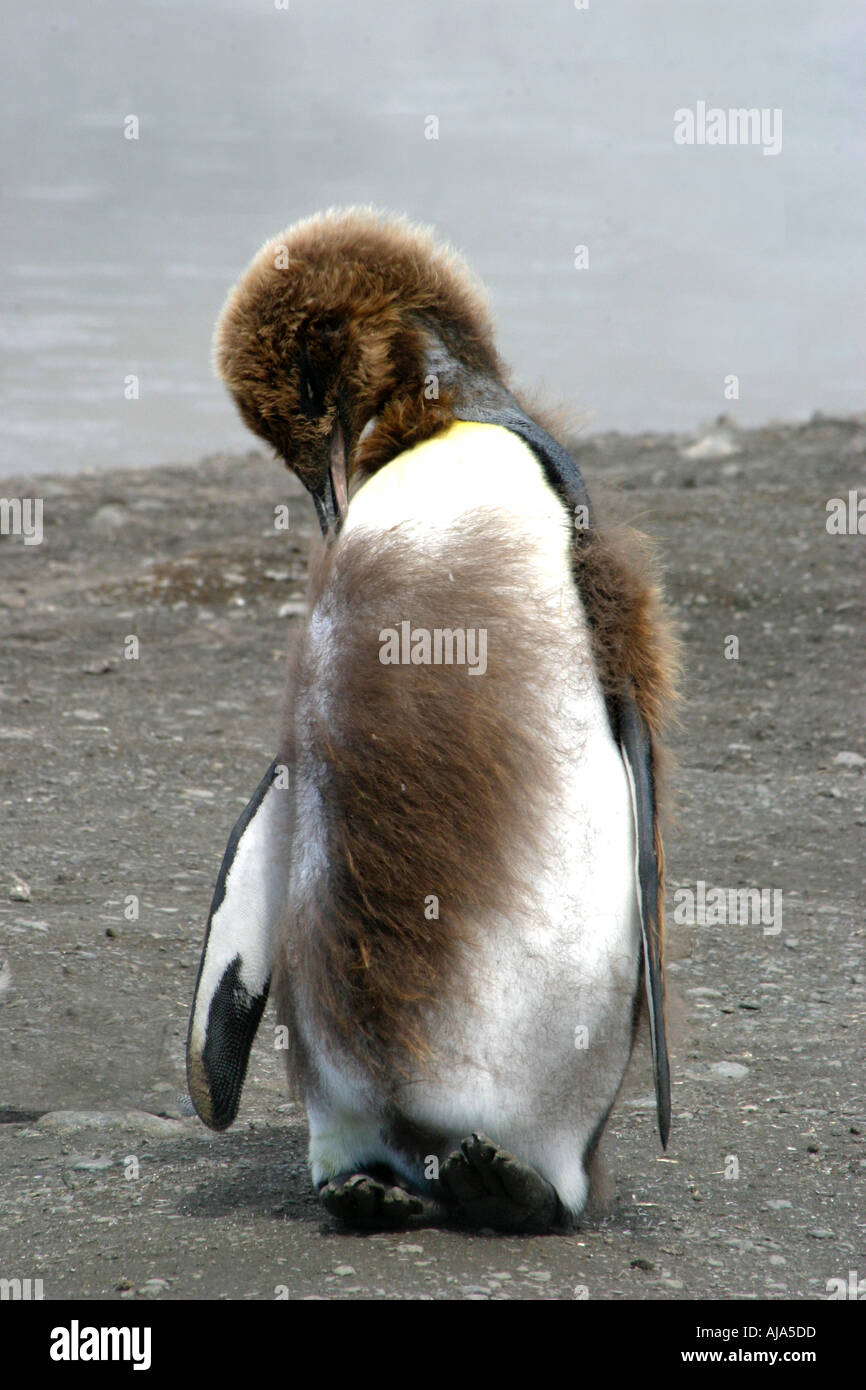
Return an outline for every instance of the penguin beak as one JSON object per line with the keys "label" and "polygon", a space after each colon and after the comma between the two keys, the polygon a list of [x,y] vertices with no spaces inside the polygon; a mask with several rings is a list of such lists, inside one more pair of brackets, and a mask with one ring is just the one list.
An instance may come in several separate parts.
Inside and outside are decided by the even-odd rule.
{"label": "penguin beak", "polygon": [[323,536],[327,540],[332,540],[338,534],[348,507],[346,450],[341,422],[337,419],[332,430],[329,446],[329,461],[328,468],[319,487],[311,491]]}

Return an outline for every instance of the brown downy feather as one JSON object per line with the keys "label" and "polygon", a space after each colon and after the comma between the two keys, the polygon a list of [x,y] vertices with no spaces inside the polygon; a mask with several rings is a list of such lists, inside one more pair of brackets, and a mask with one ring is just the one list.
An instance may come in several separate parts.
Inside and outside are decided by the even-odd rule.
{"label": "brown downy feather", "polygon": [[[299,784],[312,778],[328,811],[325,872],[285,924],[292,964],[278,963],[280,1008],[294,1012],[288,975],[292,975],[325,1029],[375,1073],[401,1071],[401,1058],[428,1061],[425,1019],[430,1006],[463,990],[475,990],[466,932],[498,912],[508,919],[523,912],[534,891],[527,867],[544,856],[543,825],[552,790],[547,786],[551,715],[538,646],[572,664],[589,654],[577,633],[559,631],[531,598],[533,575],[522,540],[492,536],[482,522],[466,521],[459,556],[442,569],[405,545],[397,527],[371,547],[360,543],[334,547],[324,555],[314,579],[313,596],[328,588],[316,621],[333,622],[340,632],[340,662],[323,664],[302,634],[291,690],[293,752]],[[379,632],[408,616],[416,628],[487,629],[487,668],[483,677],[471,676],[466,666],[381,665]],[[437,918],[424,915],[429,896],[437,897]]]}
{"label": "brown downy feather", "polygon": [[[532,886],[521,867],[545,855],[541,826],[550,792],[541,769],[549,766],[546,687],[538,661],[539,642],[579,672],[593,662],[605,691],[633,679],[658,749],[658,725],[676,654],[661,622],[645,539],[625,530],[598,535],[578,552],[577,575],[599,621],[589,635],[592,651],[573,634],[552,628],[531,600],[532,574],[524,565],[521,542],[491,535],[482,523],[465,522],[460,566],[452,566],[454,580],[404,545],[398,527],[371,548],[357,544],[324,549],[312,574],[310,602],[319,615],[340,631],[340,662],[323,668],[302,634],[293,660],[287,742],[280,755],[295,763],[297,777],[315,776],[322,802],[330,808],[325,858],[330,870],[283,928],[291,956],[278,962],[274,989],[281,1015],[296,1037],[293,977],[325,1028],[373,1075],[401,1074],[407,1058],[429,1064],[424,1018],[436,1002],[472,985],[463,965],[467,926],[498,912],[511,917],[531,898]],[[466,667],[381,666],[378,633],[410,614],[414,626],[488,629],[488,669],[483,679],[469,676]],[[310,1073],[301,1045],[293,1064],[308,1086]],[[438,919],[425,918],[425,898],[438,897]],[[660,874],[664,871],[660,833],[656,830]]]}
{"label": "brown downy feather", "polygon": [[[451,422],[451,397],[443,385],[436,400],[424,392],[425,322],[434,322],[447,342],[457,344],[466,368],[501,374],[485,292],[459,257],[427,230],[366,208],[330,212],[303,220],[265,244],[229,294],[218,321],[214,339],[214,363],[249,427],[272,445],[308,486],[337,412],[345,427],[348,458],[365,473]],[[379,426],[356,453],[359,435],[372,416],[381,414]],[[306,387],[322,390],[321,410],[313,414]]]}

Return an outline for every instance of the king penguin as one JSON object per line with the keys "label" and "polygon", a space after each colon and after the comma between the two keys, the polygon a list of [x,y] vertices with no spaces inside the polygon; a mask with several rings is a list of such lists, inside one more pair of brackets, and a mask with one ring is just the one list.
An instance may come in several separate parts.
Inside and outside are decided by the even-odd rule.
{"label": "king penguin", "polygon": [[596,1150],[624,1076],[643,1015],[648,1016],[660,1138],[668,1144],[670,1088],[663,1005],[663,856],[657,802],[663,722],[674,696],[675,652],[650,550],[642,537],[599,527],[574,458],[512,390],[496,346],[485,294],[460,258],[427,230],[367,208],[306,218],[264,245],[228,296],[215,332],[215,365],[249,427],[270,444],[309,490],[321,527],[305,617],[290,659],[286,707],[275,758],[231,833],[214,892],[190,1020],[187,1055],[190,1096],[204,1123],[223,1130],[236,1116],[250,1050],[270,989],[289,1045],[289,1078],[307,1109],[311,1177],[327,1210],[351,1226],[399,1228],[419,1219],[536,1233],[576,1222],[587,1204]]}

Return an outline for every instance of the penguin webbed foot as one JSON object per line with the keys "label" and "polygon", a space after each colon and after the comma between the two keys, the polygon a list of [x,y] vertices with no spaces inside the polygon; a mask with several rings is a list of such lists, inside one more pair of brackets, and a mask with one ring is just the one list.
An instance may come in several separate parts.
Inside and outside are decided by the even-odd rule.
{"label": "penguin webbed foot", "polygon": [[417,1218],[431,1216],[431,1204],[418,1195],[393,1182],[391,1175],[368,1172],[356,1172],[338,1175],[322,1185],[319,1190],[320,1200],[327,1211],[348,1226],[361,1229],[402,1230]]}
{"label": "penguin webbed foot", "polygon": [[477,1228],[489,1228],[502,1232],[539,1234],[566,1225],[566,1216],[554,1187],[533,1168],[483,1135],[475,1133],[461,1141],[459,1149],[450,1154],[440,1169],[439,1182],[443,1199],[463,1222]]}

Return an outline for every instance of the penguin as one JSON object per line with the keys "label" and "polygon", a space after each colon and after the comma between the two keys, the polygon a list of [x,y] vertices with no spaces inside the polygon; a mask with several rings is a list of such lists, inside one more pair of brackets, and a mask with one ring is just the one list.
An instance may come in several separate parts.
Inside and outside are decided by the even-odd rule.
{"label": "penguin", "polygon": [[578,465],[540,415],[513,390],[497,349],[486,294],[460,257],[429,230],[372,209],[350,208],[307,217],[264,245],[229,294],[213,338],[215,366],[245,421],[298,476],[312,497],[322,535],[312,562],[307,612],[290,658],[287,699],[276,756],[231,834],[213,895],[190,1020],[186,1062],[191,1099],[202,1121],[219,1131],[235,1119],[251,1047],[270,990],[288,1046],[289,1081],[307,1109],[311,1177],[326,1209],[349,1226],[398,1229],[421,1219],[519,1233],[573,1226],[587,1207],[599,1142],[620,1088],[644,1015],[648,1019],[660,1141],[667,1146],[671,1116],[663,983],[663,848],[658,817],[664,725],[675,698],[676,650],[650,546],[636,533],[599,526]]}

